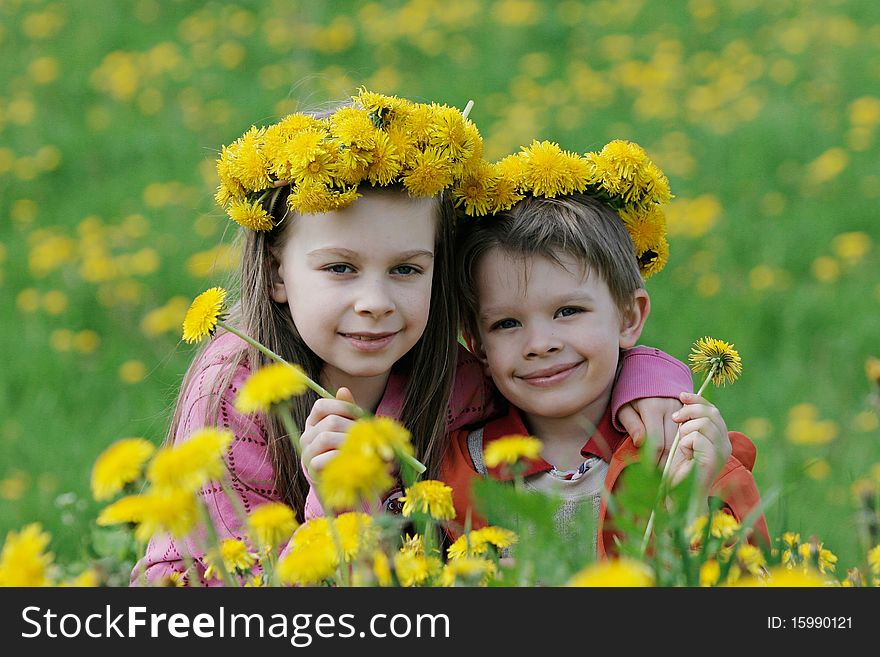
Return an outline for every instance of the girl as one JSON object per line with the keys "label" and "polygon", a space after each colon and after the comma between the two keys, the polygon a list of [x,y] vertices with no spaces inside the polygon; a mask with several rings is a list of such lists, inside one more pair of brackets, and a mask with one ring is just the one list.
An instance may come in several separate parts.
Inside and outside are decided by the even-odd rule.
{"label": "girl", "polygon": [[[416,455],[428,468],[426,477],[437,478],[448,433],[492,414],[491,394],[478,361],[457,345],[458,313],[454,297],[452,254],[454,218],[450,189],[483,151],[478,131],[457,109],[415,103],[361,91],[352,104],[321,118],[296,114],[262,131],[254,128],[222,153],[218,166],[221,182],[217,198],[241,225],[242,258],[239,298],[229,320],[331,390],[347,388],[362,408],[400,420],[414,436]],[[229,333],[216,336],[195,359],[183,382],[167,440],[180,443],[197,428],[212,424],[232,431],[235,437],[226,458],[231,491],[216,482],[201,491],[220,539],[244,535],[243,514],[268,501],[281,501],[291,506],[302,521],[309,487],[282,425],[272,417],[240,415],[234,408],[235,395],[250,372],[266,363],[263,355]],[[144,575],[151,584],[172,578],[190,582],[182,554],[192,556],[199,583],[217,585],[219,580],[204,581],[204,532],[195,532],[183,541],[156,535],[132,573],[132,584]],[[653,378],[671,378],[659,390],[639,390],[640,373],[624,365],[626,397],[615,406],[643,397],[674,396],[690,384],[690,374],[679,362],[636,351],[625,362],[647,361]],[[312,392],[292,402],[293,421],[332,450],[348,421],[332,412],[342,400],[319,400]],[[653,406],[655,419],[673,411],[681,404],[666,400]],[[624,421],[641,426],[634,412]]]}

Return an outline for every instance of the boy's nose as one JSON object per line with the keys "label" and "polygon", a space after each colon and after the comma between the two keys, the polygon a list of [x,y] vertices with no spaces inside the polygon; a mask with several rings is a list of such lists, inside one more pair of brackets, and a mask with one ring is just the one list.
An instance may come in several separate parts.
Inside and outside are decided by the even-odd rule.
{"label": "boy's nose", "polygon": [[396,306],[392,297],[385,285],[377,281],[368,282],[358,290],[354,305],[354,309],[356,313],[364,315],[370,315],[376,317],[381,317],[393,312]]}
{"label": "boy's nose", "polygon": [[560,341],[551,330],[533,330],[528,334],[528,338],[525,344],[524,355],[528,358],[533,358],[555,353],[561,350],[562,346]]}

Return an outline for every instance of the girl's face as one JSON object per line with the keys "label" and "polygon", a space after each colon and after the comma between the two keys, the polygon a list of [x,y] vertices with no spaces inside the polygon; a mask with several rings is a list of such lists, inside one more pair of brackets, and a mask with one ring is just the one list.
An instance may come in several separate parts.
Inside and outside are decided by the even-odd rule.
{"label": "girl's face", "polygon": [[361,198],[342,210],[315,215],[296,216],[288,228],[285,243],[276,253],[277,271],[272,291],[274,301],[288,303],[293,320],[307,346],[325,362],[322,379],[340,385],[350,385],[351,377],[387,377],[391,367],[413,347],[422,335],[428,320],[433,275],[435,234],[438,211],[434,199],[411,198],[404,192],[391,189],[365,190]]}

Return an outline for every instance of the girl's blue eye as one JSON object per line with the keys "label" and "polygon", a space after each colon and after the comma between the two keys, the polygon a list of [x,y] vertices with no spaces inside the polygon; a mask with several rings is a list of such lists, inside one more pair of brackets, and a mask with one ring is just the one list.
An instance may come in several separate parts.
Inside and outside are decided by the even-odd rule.
{"label": "girl's blue eye", "polygon": [[513,319],[503,319],[493,324],[491,328],[494,329],[506,329],[513,328],[519,323]]}
{"label": "girl's blue eye", "polygon": [[583,309],[575,307],[562,307],[557,313],[558,316],[566,317],[574,315],[578,313],[583,312]]}
{"label": "girl's blue eye", "polygon": [[325,266],[325,270],[335,274],[344,274],[349,273],[353,270],[351,266],[346,264],[334,264],[326,267]]}
{"label": "girl's blue eye", "polygon": [[421,273],[421,270],[411,265],[400,265],[402,266],[395,267],[392,271],[393,273],[405,276],[409,276]]}

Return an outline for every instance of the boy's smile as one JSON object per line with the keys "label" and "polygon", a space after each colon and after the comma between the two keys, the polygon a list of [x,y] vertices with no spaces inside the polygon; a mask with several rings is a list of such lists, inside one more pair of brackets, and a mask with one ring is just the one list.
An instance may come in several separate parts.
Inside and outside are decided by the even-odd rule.
{"label": "boy's smile", "polygon": [[619,350],[633,345],[638,336],[621,315],[605,282],[593,271],[585,268],[572,257],[560,253],[560,264],[542,256],[521,257],[494,247],[481,258],[476,271],[479,306],[479,346],[484,353],[492,379],[505,398],[524,412],[532,431],[541,435],[536,426],[543,420],[586,420],[595,426],[605,412],[617,370]]}

